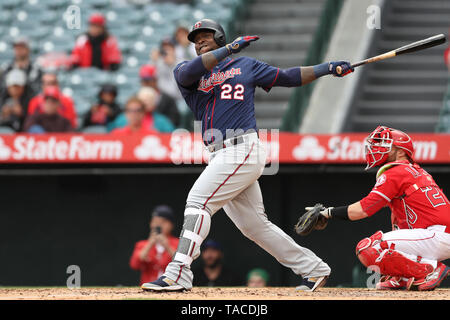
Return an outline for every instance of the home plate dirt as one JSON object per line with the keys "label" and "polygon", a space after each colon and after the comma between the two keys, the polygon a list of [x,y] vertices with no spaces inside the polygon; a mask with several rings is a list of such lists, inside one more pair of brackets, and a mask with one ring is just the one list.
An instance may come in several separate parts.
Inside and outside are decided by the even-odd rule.
{"label": "home plate dirt", "polygon": [[245,288],[213,288],[195,287],[191,291],[183,292],[161,293],[145,292],[137,287],[130,288],[120,287],[118,288],[82,288],[78,289],[56,288],[0,288],[0,300],[113,300],[136,299],[188,300],[450,300],[450,289],[438,289],[429,292],[407,291],[378,291],[374,289],[358,288],[321,288],[314,292],[298,292],[292,287]]}

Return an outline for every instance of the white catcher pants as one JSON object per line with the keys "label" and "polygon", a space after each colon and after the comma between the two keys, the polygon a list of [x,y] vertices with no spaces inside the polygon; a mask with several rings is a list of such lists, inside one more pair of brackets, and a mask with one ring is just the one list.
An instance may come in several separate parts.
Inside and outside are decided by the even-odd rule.
{"label": "white catcher pants", "polygon": [[[261,191],[257,180],[263,172],[266,156],[265,146],[260,142],[256,133],[251,133],[243,136],[245,142],[221,149],[210,154],[210,160],[208,165],[195,182],[188,195],[185,214],[185,224],[183,229],[192,229],[188,231],[182,231],[179,246],[173,260],[166,269],[165,275],[179,284],[186,288],[191,288],[193,277],[190,267],[191,262],[200,255],[200,245],[209,232],[209,220],[219,209],[223,208],[226,214],[243,234],[269,253],[283,265],[291,269],[294,273],[306,278],[327,275],[331,274],[329,266],[325,263],[310,250],[299,245],[281,229],[269,221],[265,211]],[[197,221],[189,222],[195,214],[197,209],[198,217]]]}
{"label": "white catcher pants", "polygon": [[432,226],[425,229],[404,229],[396,230],[383,234],[382,240],[387,241],[388,245],[395,244],[395,250],[412,260],[417,261],[418,257],[421,257],[420,262],[431,264],[435,269],[438,261],[442,261],[450,258],[450,234],[444,232],[445,227],[441,226]]}

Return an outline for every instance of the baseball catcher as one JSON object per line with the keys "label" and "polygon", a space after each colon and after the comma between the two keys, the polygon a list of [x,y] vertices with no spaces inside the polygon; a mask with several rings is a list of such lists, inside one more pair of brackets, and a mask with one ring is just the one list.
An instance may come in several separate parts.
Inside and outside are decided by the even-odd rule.
{"label": "baseball catcher", "polygon": [[365,140],[365,156],[368,169],[376,166],[380,167],[376,175],[377,180],[372,190],[365,198],[348,206],[334,207],[326,207],[320,204],[305,208],[307,212],[301,217],[295,228],[297,234],[306,235],[316,229],[323,229],[331,218],[352,221],[368,218],[387,205],[391,211],[392,231],[385,233],[378,231],[369,237],[362,240],[356,245],[356,254],[363,265],[384,275],[375,287],[380,290],[417,290],[421,291],[434,290],[450,273],[450,268],[440,261],[450,258],[450,204],[442,189],[438,187],[432,176],[417,164],[413,159],[414,147],[411,139],[405,132],[379,125]]}

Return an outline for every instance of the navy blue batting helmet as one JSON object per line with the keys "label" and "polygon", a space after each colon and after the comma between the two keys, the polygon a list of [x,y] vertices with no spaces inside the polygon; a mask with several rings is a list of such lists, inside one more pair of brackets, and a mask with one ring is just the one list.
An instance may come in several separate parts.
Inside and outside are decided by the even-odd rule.
{"label": "navy blue batting helmet", "polygon": [[192,42],[194,42],[195,36],[198,32],[203,31],[212,31],[214,34],[214,39],[218,46],[222,47],[226,45],[226,38],[224,30],[220,24],[213,20],[209,19],[202,19],[194,24],[191,28],[191,29],[188,35],[188,40]]}

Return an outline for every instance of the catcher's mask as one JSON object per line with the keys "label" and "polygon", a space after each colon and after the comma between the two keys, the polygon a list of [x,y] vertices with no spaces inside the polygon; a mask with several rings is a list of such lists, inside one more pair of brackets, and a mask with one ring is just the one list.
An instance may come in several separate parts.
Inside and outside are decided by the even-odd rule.
{"label": "catcher's mask", "polygon": [[365,140],[365,157],[367,165],[365,169],[367,169],[384,164],[387,161],[389,152],[392,150],[392,146],[405,150],[412,161],[414,150],[412,139],[407,134],[399,130],[383,126],[378,126]]}

